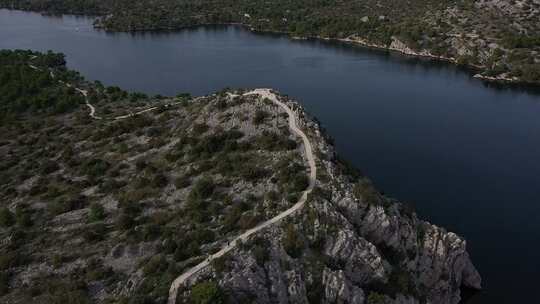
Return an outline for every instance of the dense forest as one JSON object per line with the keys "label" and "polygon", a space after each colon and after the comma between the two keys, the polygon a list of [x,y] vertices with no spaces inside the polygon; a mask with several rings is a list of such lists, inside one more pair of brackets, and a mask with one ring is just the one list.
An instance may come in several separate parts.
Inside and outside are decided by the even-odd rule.
{"label": "dense forest", "polygon": [[239,23],[260,31],[274,31],[302,37],[353,38],[357,41],[406,52],[445,58],[456,63],[477,68],[487,77],[494,77],[540,83],[540,2],[533,0],[518,2],[503,0],[498,2],[465,0],[426,0],[381,2],[373,0],[354,1],[350,0],[339,1],[319,0],[314,1],[262,0],[201,0],[197,1],[177,0],[134,1],[120,0],[109,1],[101,0],[82,1],[76,0],[0,0],[0,7],[4,7],[38,11],[55,14],[70,13],[100,16],[96,20],[95,26],[111,31],[169,30],[198,25],[222,23]]}
{"label": "dense forest", "polygon": [[79,79],[78,74],[66,69],[64,55],[55,53],[37,53],[30,51],[16,50],[18,51],[2,50],[0,56],[0,124],[13,119],[18,115],[29,112],[52,113],[62,113],[68,111],[84,101],[83,97],[71,87],[64,85],[65,82]]}

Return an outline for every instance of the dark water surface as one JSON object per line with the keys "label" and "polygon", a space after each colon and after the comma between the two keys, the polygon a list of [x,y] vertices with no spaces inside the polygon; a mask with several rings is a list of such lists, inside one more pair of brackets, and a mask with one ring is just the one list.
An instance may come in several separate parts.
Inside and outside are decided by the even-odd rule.
{"label": "dark water surface", "polygon": [[284,36],[257,35],[238,27],[206,27],[172,33],[150,34],[109,34],[91,29],[91,19],[71,16],[60,18],[44,17],[39,14],[0,10],[0,48],[18,48],[59,51],[67,55],[68,65],[90,79],[132,90],[171,95],[181,92],[205,94],[227,87],[273,87],[300,100],[308,111],[317,116],[336,141],[339,153],[354,164],[375,181],[376,185],[388,195],[413,203],[421,216],[462,235],[468,240],[469,251],[484,280],[485,289],[468,303],[537,303],[536,290],[540,277],[540,94],[530,91],[491,88],[450,65],[423,61],[335,43],[315,41],[291,41]]}

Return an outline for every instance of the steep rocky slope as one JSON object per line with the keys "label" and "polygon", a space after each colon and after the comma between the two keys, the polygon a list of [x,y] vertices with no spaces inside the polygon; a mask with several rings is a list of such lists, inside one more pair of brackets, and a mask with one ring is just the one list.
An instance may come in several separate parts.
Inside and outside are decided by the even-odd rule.
{"label": "steep rocky slope", "polygon": [[[283,223],[268,229],[235,250],[206,270],[199,273],[190,279],[191,284],[206,284],[211,281],[222,287],[231,303],[310,303],[458,303],[460,299],[460,287],[481,289],[481,280],[466,251],[466,242],[459,236],[417,218],[415,213],[395,201],[380,195],[366,178],[361,176],[338,160],[333,148],[324,137],[318,125],[304,114],[303,125],[318,153],[319,180],[316,189],[310,197],[306,206],[298,215],[285,219]],[[190,287],[186,286],[185,293],[178,301],[188,303],[193,300]]]}

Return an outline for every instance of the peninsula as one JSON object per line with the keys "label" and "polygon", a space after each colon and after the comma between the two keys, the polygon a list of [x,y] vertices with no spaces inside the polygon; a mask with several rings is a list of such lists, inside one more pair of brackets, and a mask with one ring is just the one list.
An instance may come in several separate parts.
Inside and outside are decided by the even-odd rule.
{"label": "peninsula", "polygon": [[462,288],[481,289],[481,278],[471,261],[463,238],[418,218],[413,208],[379,193],[369,179],[339,157],[324,130],[297,102],[270,89],[229,89],[206,96],[194,97],[184,93],[173,97],[149,96],[87,81],[77,73],[66,68],[63,54],[24,51],[0,51],[0,62],[0,163],[0,302],[5,303],[322,303],[459,303]]}

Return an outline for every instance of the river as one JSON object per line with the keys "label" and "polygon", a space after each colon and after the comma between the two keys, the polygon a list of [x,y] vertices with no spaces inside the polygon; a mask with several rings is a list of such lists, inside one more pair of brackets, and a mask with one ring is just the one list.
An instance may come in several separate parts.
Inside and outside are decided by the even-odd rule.
{"label": "river", "polygon": [[427,61],[335,42],[304,40],[291,40],[281,35],[256,34],[237,26],[202,27],[167,33],[107,33],[92,29],[92,18],[71,16],[47,17],[34,13],[0,10],[0,48],[17,48],[63,52],[67,55],[68,66],[79,71],[88,79],[101,81],[105,84],[153,94],[174,95],[180,92],[189,92],[195,95],[206,94],[227,87],[272,87],[299,100],[309,112],[316,116],[334,139],[339,153],[359,168],[386,194],[414,205],[420,216],[465,237],[473,260],[483,277],[485,289],[466,303],[535,303],[534,293],[540,273],[540,94],[532,89],[506,88],[489,85],[471,77],[470,73],[448,64]]}

